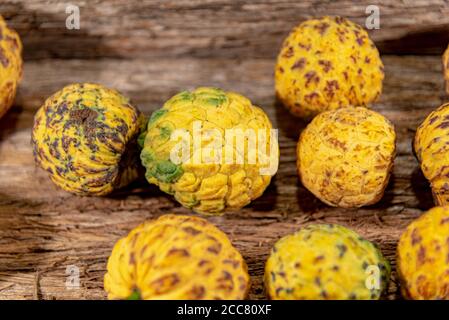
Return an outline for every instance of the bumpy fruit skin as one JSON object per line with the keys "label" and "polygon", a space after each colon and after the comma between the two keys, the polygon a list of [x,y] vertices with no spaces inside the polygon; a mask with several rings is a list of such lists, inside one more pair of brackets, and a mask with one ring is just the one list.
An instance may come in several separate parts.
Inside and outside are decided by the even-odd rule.
{"label": "bumpy fruit skin", "polygon": [[404,297],[408,299],[424,300],[439,299],[449,300],[449,207],[435,207],[424,214],[409,225],[401,237],[397,249],[397,266],[399,278],[401,282],[401,290]]}
{"label": "bumpy fruit skin", "polygon": [[137,137],[145,128],[145,118],[137,109],[130,104],[129,100],[116,91],[109,89],[97,84],[84,83],[68,85],[47,99],[44,104],[35,115],[32,137],[33,150],[36,162],[48,172],[53,182],[64,190],[80,195],[105,195],[127,184],[136,178],[140,167],[139,158],[140,149],[137,143]]}
{"label": "bumpy fruit skin", "polygon": [[[252,105],[248,99],[238,94],[214,88],[199,88],[191,92],[185,91],[176,95],[166,102],[162,108],[154,112],[149,121],[146,136],[140,141],[143,145],[141,160],[146,169],[146,178],[150,183],[158,185],[162,191],[174,195],[175,199],[184,206],[202,214],[211,215],[218,215],[228,211],[238,210],[260,196],[269,184],[274,171],[268,174],[260,172],[264,168],[268,168],[268,163],[262,157],[258,150],[266,150],[276,164],[276,170],[279,157],[278,141],[270,138],[271,122],[261,108]],[[256,140],[262,132],[266,132],[266,139],[256,141],[263,147],[257,150],[248,145],[251,151],[244,152],[241,164],[237,161],[227,162],[224,154],[240,154],[236,149],[237,143],[231,145],[226,142],[227,129],[241,129],[243,133],[248,129],[254,129]],[[206,136],[214,130],[220,134],[218,147],[222,153],[222,158],[217,162],[198,161],[206,148],[216,145],[209,138],[198,139],[198,132]],[[184,139],[191,153],[177,163],[171,161],[170,153],[180,144],[180,139],[170,139],[175,130],[186,134],[189,139]],[[248,156],[254,151],[257,155],[256,161],[248,161]],[[195,131],[195,123],[201,123],[200,131]],[[195,148],[195,140],[200,145],[203,149]]]}
{"label": "bumpy fruit skin", "polygon": [[317,197],[328,205],[349,208],[359,207],[376,203],[382,197],[390,176],[395,156],[395,133],[394,128],[390,121],[377,112],[361,107],[345,108],[324,112],[313,119],[301,134],[297,146],[297,161],[298,173],[303,185]]}
{"label": "bumpy fruit skin", "polygon": [[442,61],[443,63],[443,68],[445,83],[445,89],[447,94],[449,95],[449,45],[448,47],[444,53]]}
{"label": "bumpy fruit skin", "polygon": [[12,105],[16,94],[17,87],[22,77],[22,64],[23,64],[21,55],[22,51],[22,44],[18,34],[13,30],[8,28],[2,16],[0,14],[0,118],[7,112]]}
{"label": "bumpy fruit skin", "polygon": [[167,214],[156,220],[144,223],[131,231],[127,237],[121,239],[115,244],[107,265],[107,272],[104,278],[104,287],[110,299],[162,299],[171,300],[186,299],[191,300],[208,299],[244,299],[248,293],[249,285],[249,278],[246,265],[242,257],[224,233],[207,221],[197,217]]}
{"label": "bumpy fruit skin", "polygon": [[429,114],[425,120],[421,123],[416,132],[414,142],[414,149],[416,157],[420,163],[423,174],[430,183],[435,203],[442,206],[449,205],[449,160],[447,156],[449,149],[449,104],[448,102]]}
{"label": "bumpy fruit skin", "polygon": [[278,98],[294,115],[304,118],[309,119],[324,111],[344,107],[365,105],[377,99],[382,90],[382,82],[384,77],[383,66],[379,53],[373,42],[369,38],[367,32],[360,26],[342,17],[325,17],[318,19],[314,19],[303,22],[293,30],[284,41],[277,59],[275,70],[275,87]]}
{"label": "bumpy fruit skin", "polygon": [[317,224],[307,226],[295,233],[284,237],[276,243],[266,264],[265,271],[265,283],[267,294],[271,299],[280,300],[314,300],[329,299],[334,300],[361,299],[379,299],[381,295],[388,285],[390,273],[390,265],[376,246],[353,231],[341,226],[333,224]]}

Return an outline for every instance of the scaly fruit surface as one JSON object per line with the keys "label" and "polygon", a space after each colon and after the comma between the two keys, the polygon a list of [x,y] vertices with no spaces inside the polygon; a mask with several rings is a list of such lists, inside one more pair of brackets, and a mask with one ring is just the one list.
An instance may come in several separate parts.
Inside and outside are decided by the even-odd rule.
{"label": "scaly fruit surface", "polygon": [[0,14],[0,118],[7,112],[12,105],[16,94],[17,87],[22,77],[22,64],[23,64],[21,55],[22,51],[22,44],[18,34],[7,26],[2,16]]}
{"label": "scaly fruit surface", "polygon": [[[236,211],[262,195],[276,171],[279,157],[277,136],[270,137],[271,123],[264,111],[254,105],[246,98],[238,94],[214,88],[199,88],[191,92],[185,91],[176,95],[166,102],[162,108],[154,112],[149,121],[146,135],[140,141],[143,146],[141,160],[146,169],[146,178],[150,183],[158,185],[162,191],[173,195],[180,204],[197,212],[209,215],[217,215],[229,211]],[[179,159],[173,159],[173,154],[179,156]],[[265,135],[264,140],[260,134]]]}
{"label": "scaly fruit surface", "polygon": [[449,205],[449,160],[446,155],[449,151],[449,103],[446,103],[429,114],[425,120],[421,123],[416,132],[414,142],[414,148],[415,154],[420,164],[422,172],[431,185],[432,193],[436,204],[443,206]]}
{"label": "scaly fruit surface", "polygon": [[395,156],[395,141],[396,137],[394,128],[390,121],[377,112],[361,107],[345,108],[324,112],[313,119],[301,134],[297,146],[297,163],[298,173],[304,186],[322,201],[329,205],[347,208],[359,207],[373,204],[380,200],[388,183]]}
{"label": "scaly fruit surface", "polygon": [[292,30],[284,41],[277,59],[275,70],[275,87],[278,98],[294,115],[304,118],[309,119],[324,111],[343,107],[358,106],[366,105],[375,100],[381,94],[384,75],[383,65],[376,47],[362,27],[342,17],[325,17],[317,19],[307,20]]}
{"label": "scaly fruit surface", "polygon": [[440,300],[442,299],[449,300],[449,207],[435,207],[424,214],[410,224],[402,235],[397,248],[397,264],[398,274],[401,284],[401,290],[404,297],[408,299],[425,300],[435,299]]}
{"label": "scaly fruit surface", "polygon": [[160,299],[171,300],[186,299],[190,300],[205,299],[244,299],[248,293],[249,285],[249,278],[246,265],[241,255],[234,247],[226,235],[212,224],[201,218],[189,216],[167,214],[162,216],[157,220],[146,222],[132,230],[127,236],[119,240],[115,245],[109,258],[107,266],[107,272],[104,278],[104,287],[110,299]]}
{"label": "scaly fruit surface", "polygon": [[353,231],[342,226],[333,224],[313,224],[305,227],[296,233],[283,237],[274,246],[265,268],[265,284],[267,293],[270,298],[278,300],[314,300],[329,299],[336,300],[359,299],[379,299],[381,295],[388,285],[390,273],[390,265],[376,246]]}
{"label": "scaly fruit surface", "polygon": [[139,157],[140,149],[137,143],[138,136],[145,128],[145,118],[137,109],[130,104],[129,100],[116,91],[109,89],[97,84],[84,83],[68,85],[48,98],[35,115],[32,138],[35,160],[42,168],[48,172],[53,182],[64,190],[81,195],[105,195],[137,178],[140,166]]}

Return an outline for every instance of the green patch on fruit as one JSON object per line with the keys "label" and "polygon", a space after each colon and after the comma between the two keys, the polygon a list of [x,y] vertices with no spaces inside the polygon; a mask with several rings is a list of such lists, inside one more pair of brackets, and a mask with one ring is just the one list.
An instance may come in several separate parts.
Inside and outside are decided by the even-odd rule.
{"label": "green patch on fruit", "polygon": [[158,110],[157,110],[152,113],[148,122],[148,125],[150,125],[157,121],[160,118],[166,113],[168,112],[168,110],[163,108]]}
{"label": "green patch on fruit", "polygon": [[183,173],[183,170],[181,166],[175,164],[168,160],[160,160],[151,167],[149,171],[149,174],[161,182],[168,183],[173,183],[177,181]]}
{"label": "green patch on fruit", "polygon": [[127,300],[141,300],[141,298],[139,290],[137,290],[137,289],[133,291],[130,296],[128,296]]}

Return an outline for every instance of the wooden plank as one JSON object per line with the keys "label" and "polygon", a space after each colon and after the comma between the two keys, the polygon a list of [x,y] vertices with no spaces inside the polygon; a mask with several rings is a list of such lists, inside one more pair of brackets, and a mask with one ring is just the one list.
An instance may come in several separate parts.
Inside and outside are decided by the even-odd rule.
{"label": "wooden plank", "polygon": [[54,0],[1,0],[0,12],[22,36],[25,46],[24,54],[27,59],[50,58],[90,58],[105,57],[138,58],[179,56],[202,57],[274,58],[282,41],[292,27],[305,19],[326,15],[339,15],[347,17],[364,26],[367,17],[366,10],[367,5],[377,4],[380,10],[380,29],[369,31],[383,53],[424,53],[441,54],[449,41],[449,2],[445,0],[414,0],[402,1],[388,0],[378,1],[364,0],[355,2],[347,0],[329,1],[307,0],[257,0],[248,2],[244,0],[152,0],[107,0],[85,1],[75,0],[69,2],[79,6],[81,19],[80,30],[66,30],[66,3]]}
{"label": "wooden plank", "polygon": [[[170,198],[142,180],[108,197],[77,197],[56,189],[43,171],[35,167],[30,146],[30,133],[34,112],[47,96],[68,83],[78,81],[92,81],[115,87],[133,98],[136,104],[147,114],[159,106],[170,96],[178,91],[202,85],[211,85],[240,92],[265,109],[279,133],[281,156],[279,171],[264,195],[240,212],[210,219],[230,236],[247,261],[252,279],[251,299],[264,298],[262,279],[265,261],[272,245],[278,238],[299,228],[307,223],[333,222],[351,227],[369,239],[377,242],[394,267],[396,242],[404,227],[424,210],[432,206],[431,194],[412,154],[411,143],[416,126],[433,109],[445,100],[439,57],[395,56],[384,56],[386,75],[383,94],[374,107],[394,122],[398,136],[397,155],[393,176],[383,199],[377,205],[356,210],[346,210],[328,207],[317,200],[298,182],[295,165],[295,149],[297,137],[304,124],[275,102],[273,84],[273,61],[269,59],[251,59],[243,61],[232,59],[168,59],[124,61],[111,59],[101,60],[48,60],[25,63],[25,76],[15,105],[0,123],[0,299],[17,298],[38,299],[105,298],[102,282],[108,256],[115,241],[141,222],[165,213],[190,213]],[[66,290],[66,268],[71,265],[79,266],[81,274],[81,288],[77,290]],[[395,274],[387,295],[390,299],[398,297]]]}

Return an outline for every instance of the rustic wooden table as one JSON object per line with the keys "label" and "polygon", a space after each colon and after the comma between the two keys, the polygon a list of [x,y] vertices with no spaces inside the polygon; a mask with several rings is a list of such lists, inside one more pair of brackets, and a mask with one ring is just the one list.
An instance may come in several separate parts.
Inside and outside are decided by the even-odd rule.
{"label": "rustic wooden table", "polygon": [[[104,299],[103,282],[107,258],[116,240],[143,221],[168,212],[189,213],[170,198],[142,180],[108,197],[77,197],[57,189],[42,170],[35,167],[30,146],[30,133],[34,114],[45,98],[68,83],[91,81],[117,88],[130,97],[148,115],[175,92],[203,85],[211,85],[243,93],[266,111],[279,132],[281,154],[279,171],[262,197],[237,213],[208,219],[227,233],[246,259],[252,279],[251,299],[265,299],[262,281],[265,261],[273,243],[280,237],[308,223],[327,222],[347,225],[379,245],[395,269],[395,250],[398,238],[407,224],[433,205],[429,188],[412,153],[411,144],[415,129],[427,114],[445,101],[440,55],[449,41],[449,2],[444,0],[416,1],[378,1],[381,15],[381,28],[369,32],[381,51],[386,73],[383,95],[373,107],[395,123],[398,139],[394,172],[384,198],[376,205],[356,210],[330,208],[313,197],[298,181],[295,165],[295,149],[298,136],[305,124],[293,117],[274,100],[273,71],[276,53],[284,36],[298,22],[314,16],[342,15],[364,25],[366,6],[377,1],[281,1],[260,0],[252,1],[198,0],[167,1],[119,0],[70,1],[80,6],[81,30],[65,29],[65,5],[55,1],[33,0],[1,0],[0,12],[20,34],[24,43],[25,71],[15,105],[0,123],[0,299]],[[66,267],[74,265],[80,269],[80,289],[66,289]],[[400,298],[394,271],[387,298]]]}

